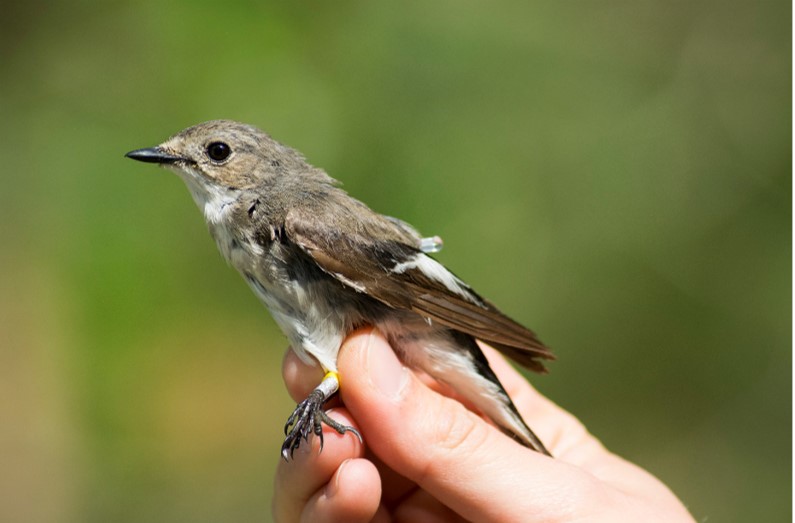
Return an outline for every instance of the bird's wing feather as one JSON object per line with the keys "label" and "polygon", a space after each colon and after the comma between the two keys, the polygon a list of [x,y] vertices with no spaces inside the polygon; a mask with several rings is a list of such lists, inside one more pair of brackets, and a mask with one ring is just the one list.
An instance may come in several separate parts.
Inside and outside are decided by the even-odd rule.
{"label": "bird's wing feather", "polygon": [[[555,359],[533,332],[507,317],[439,263],[419,250],[394,223],[373,213],[366,227],[377,231],[364,229],[361,220],[357,219],[357,227],[316,227],[324,221],[316,214],[294,210],[288,213],[285,222],[285,231],[287,238],[313,259],[321,269],[352,289],[366,294],[393,308],[411,310],[442,325],[466,333],[491,344],[520,363],[534,370],[543,372],[544,368],[538,359]],[[330,220],[338,221],[344,219],[338,212]]]}

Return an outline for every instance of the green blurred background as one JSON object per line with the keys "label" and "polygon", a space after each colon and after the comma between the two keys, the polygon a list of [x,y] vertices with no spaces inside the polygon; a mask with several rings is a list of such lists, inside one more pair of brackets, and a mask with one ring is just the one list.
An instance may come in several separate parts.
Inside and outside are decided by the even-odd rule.
{"label": "green blurred background", "polygon": [[791,516],[791,5],[784,1],[445,2],[297,2],[290,4],[128,1],[4,2],[0,30],[0,131],[4,152],[0,174],[0,520],[14,522],[267,521],[282,424],[292,408],[278,371],[286,341],[238,275],[224,264],[183,184],[172,174],[123,159],[125,151],[155,144],[184,127],[211,118],[232,118],[256,124],[303,152],[376,210],[403,218],[446,242],[439,258],[518,320],[536,329],[560,357],[549,376],[531,378],[539,389],[579,417],[610,448],[654,473],[673,488],[700,521],[788,521]]}

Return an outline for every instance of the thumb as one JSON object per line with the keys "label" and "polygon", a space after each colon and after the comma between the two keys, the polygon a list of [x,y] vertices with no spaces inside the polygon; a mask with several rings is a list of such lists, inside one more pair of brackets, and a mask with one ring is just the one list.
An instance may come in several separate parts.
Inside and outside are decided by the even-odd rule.
{"label": "thumb", "polygon": [[[496,520],[505,517],[507,508],[527,517],[528,511],[541,520],[545,517],[556,517],[548,511],[562,505],[556,501],[571,500],[574,493],[567,486],[568,467],[519,445],[456,401],[436,393],[424,384],[398,360],[385,338],[377,330],[356,331],[343,345],[338,361],[342,382],[341,391],[343,400],[361,429],[367,445],[386,465],[413,481],[458,513],[476,521]],[[522,496],[517,496],[517,488],[521,488]]]}

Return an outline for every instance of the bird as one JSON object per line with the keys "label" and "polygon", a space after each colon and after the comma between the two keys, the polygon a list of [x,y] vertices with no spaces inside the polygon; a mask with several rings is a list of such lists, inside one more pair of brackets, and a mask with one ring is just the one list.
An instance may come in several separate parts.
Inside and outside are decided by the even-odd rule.
{"label": "bird", "polygon": [[286,461],[314,433],[323,445],[323,423],[342,434],[349,432],[362,439],[357,429],[337,422],[327,415],[323,407],[337,392],[341,383],[336,361],[343,339],[358,327],[372,326],[382,332],[403,364],[451,387],[455,392],[516,442],[544,455],[552,455],[522,417],[489,364],[476,340],[483,341],[524,367],[540,373],[547,372],[543,362],[555,357],[531,330],[511,319],[431,256],[443,244],[439,237],[424,237],[405,221],[378,213],[340,188],[340,183],[323,170],[310,164],[300,152],[279,142],[257,127],[230,120],[212,120],[184,129],[156,146],[130,151],[124,156],[139,161],[157,164],[176,173],[184,181],[223,257],[239,272],[285,334],[298,357],[307,364],[319,364],[327,374],[307,398],[299,403],[287,420],[281,454]]}

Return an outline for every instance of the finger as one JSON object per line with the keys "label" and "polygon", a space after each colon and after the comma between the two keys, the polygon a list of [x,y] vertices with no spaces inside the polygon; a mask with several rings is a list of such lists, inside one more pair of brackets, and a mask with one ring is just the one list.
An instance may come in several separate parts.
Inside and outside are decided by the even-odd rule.
{"label": "finger", "polygon": [[317,523],[347,522],[354,523],[360,522],[364,523],[372,520],[378,510],[381,496],[381,485],[378,472],[373,464],[365,459],[348,459],[340,464],[328,483],[317,491],[308,501],[301,515],[301,521]]}
{"label": "finger", "polygon": [[[339,434],[333,428],[323,425],[324,445],[321,453],[319,437],[312,437],[298,448],[289,462],[281,460],[277,466],[272,509],[275,520],[281,522],[292,522],[298,520],[307,502],[319,489],[330,481],[334,473],[345,460],[363,457],[364,451],[363,446],[356,437],[350,434]],[[353,419],[348,412],[342,409],[329,410],[329,416],[346,425],[354,425]]]}
{"label": "finger", "polygon": [[[476,521],[490,521],[502,518],[507,507],[540,520],[551,520],[560,516],[564,507],[577,506],[595,479],[568,464],[549,458],[519,445],[457,402],[431,391],[399,362],[384,338],[374,330],[357,331],[344,343],[338,360],[344,377],[342,391],[346,406],[359,423],[373,452],[398,473],[412,480],[458,513]],[[517,499],[516,490],[520,484],[524,494]]]}
{"label": "finger", "polygon": [[373,463],[378,471],[382,487],[381,504],[390,509],[396,506],[412,493],[418,489],[416,483],[398,473],[387,465],[376,455],[369,450],[365,453],[367,459]]}
{"label": "finger", "polygon": [[428,492],[424,490],[417,490],[407,497],[393,511],[395,521],[416,522],[420,521],[425,522],[465,522],[466,520],[451,509],[443,504]]}
{"label": "finger", "polygon": [[[303,362],[292,349],[288,348],[284,356],[282,366],[282,373],[288,392],[293,399],[297,403],[306,398],[322,379],[321,371],[318,366],[309,365]],[[417,488],[415,483],[403,477],[382,463],[378,457],[369,453],[367,457],[375,464],[381,478],[383,503],[389,508]],[[422,375],[422,380],[430,386],[439,389],[440,385],[427,375]],[[334,404],[336,400],[332,400],[330,404]]]}
{"label": "finger", "polygon": [[297,403],[306,398],[310,393],[321,381],[323,377],[323,371],[319,365],[313,365],[303,362],[291,348],[288,348],[284,356],[282,364],[282,375],[289,394],[293,399]]}

